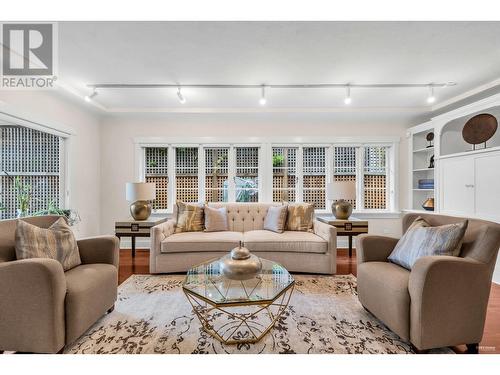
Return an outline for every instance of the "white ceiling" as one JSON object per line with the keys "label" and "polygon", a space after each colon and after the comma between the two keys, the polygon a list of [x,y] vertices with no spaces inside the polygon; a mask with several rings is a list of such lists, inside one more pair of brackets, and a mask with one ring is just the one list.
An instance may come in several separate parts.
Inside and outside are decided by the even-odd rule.
{"label": "white ceiling", "polygon": [[[437,107],[456,96],[500,78],[500,22],[60,22],[59,27],[59,76],[61,81],[83,95],[88,93],[87,84],[106,83],[241,84],[360,83],[404,83],[457,82],[456,86],[436,90]],[[101,90],[95,101],[109,111],[261,111],[258,101],[261,92],[254,89],[184,89],[187,104],[180,104],[173,89]],[[427,90],[422,88],[396,89],[353,89],[351,111],[396,111],[412,113],[425,113],[432,110],[426,102]],[[345,92],[341,89],[274,89],[268,91],[268,104],[265,110],[344,111],[343,99]]]}

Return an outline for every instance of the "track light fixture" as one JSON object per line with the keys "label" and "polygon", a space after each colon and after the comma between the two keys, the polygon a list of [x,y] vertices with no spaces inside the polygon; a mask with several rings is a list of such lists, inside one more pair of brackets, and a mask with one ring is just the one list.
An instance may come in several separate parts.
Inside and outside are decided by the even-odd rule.
{"label": "track light fixture", "polygon": [[186,99],[185,98],[182,94],[180,85],[177,90],[177,94],[179,101],[181,104],[185,104],[186,103]]}
{"label": "track light fixture", "polygon": [[346,95],[344,99],[344,104],[349,105],[352,103],[351,92],[350,87],[348,84],[346,87]]}
{"label": "track light fixture", "polygon": [[434,87],[431,85],[429,85],[429,95],[427,99],[427,103],[431,104],[435,102],[436,101],[436,97],[434,95]]}
{"label": "track light fixture", "polygon": [[86,95],[84,98],[85,101],[89,103],[90,102],[91,102],[94,97],[98,95],[97,90],[96,92],[96,88],[94,88],[92,93],[90,95]]}
{"label": "track light fixture", "polygon": [[265,91],[265,87],[266,86],[262,85],[261,90],[261,98],[259,100],[259,104],[262,106],[266,105],[267,102],[266,97]]}

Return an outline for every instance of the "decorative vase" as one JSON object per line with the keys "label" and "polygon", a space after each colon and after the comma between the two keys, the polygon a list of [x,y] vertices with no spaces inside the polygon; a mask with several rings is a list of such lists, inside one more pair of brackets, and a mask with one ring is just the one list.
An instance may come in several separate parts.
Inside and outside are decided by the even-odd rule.
{"label": "decorative vase", "polygon": [[434,211],[434,198],[427,198],[422,205],[423,208],[428,211]]}
{"label": "decorative vase", "polygon": [[332,204],[332,212],[336,219],[341,220],[348,220],[351,214],[353,209],[351,204],[347,201],[343,199],[335,200]]}
{"label": "decorative vase", "polygon": [[262,264],[260,258],[250,253],[248,249],[244,247],[241,241],[238,247],[233,249],[229,254],[221,258],[219,263],[221,272],[228,278],[234,280],[246,280],[254,277],[262,270]]}
{"label": "decorative vase", "polygon": [[143,200],[140,200],[135,202],[130,206],[130,212],[134,220],[147,220],[151,214],[152,210],[151,202]]}

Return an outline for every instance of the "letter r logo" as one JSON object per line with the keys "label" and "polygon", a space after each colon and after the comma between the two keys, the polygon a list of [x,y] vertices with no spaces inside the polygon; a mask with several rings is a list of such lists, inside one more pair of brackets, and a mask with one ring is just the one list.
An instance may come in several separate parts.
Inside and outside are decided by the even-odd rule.
{"label": "letter r logo", "polygon": [[2,40],[3,46],[3,75],[25,75],[44,76],[53,74],[53,24],[3,24],[3,36]]}

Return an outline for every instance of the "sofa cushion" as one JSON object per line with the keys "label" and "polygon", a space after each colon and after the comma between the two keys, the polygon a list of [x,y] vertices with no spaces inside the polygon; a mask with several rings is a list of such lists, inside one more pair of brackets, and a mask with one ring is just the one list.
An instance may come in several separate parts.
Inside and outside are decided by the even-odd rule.
{"label": "sofa cushion", "polygon": [[176,227],[175,232],[178,233],[185,232],[204,231],[204,208],[202,204],[198,203],[189,204],[178,200],[176,203]]}
{"label": "sofa cushion", "polygon": [[218,251],[229,251],[238,246],[241,240],[243,242],[243,233],[239,232],[225,231],[220,232],[190,232],[173,234],[169,236],[161,242],[161,252],[166,253]]}
{"label": "sofa cushion", "polygon": [[423,218],[418,217],[398,242],[387,260],[406,268],[411,269],[416,261],[423,256],[443,255],[454,256],[459,256],[460,251],[464,235],[468,224],[467,220],[457,223],[431,227]]}
{"label": "sofa cushion", "polygon": [[278,233],[283,233],[285,228],[288,209],[287,205],[282,206],[270,207],[269,208],[265,217],[263,229],[271,231]]}
{"label": "sofa cushion", "polygon": [[226,207],[214,208],[207,206],[204,207],[205,223],[205,232],[225,231],[229,230],[228,229],[228,222],[227,211]]}
{"label": "sofa cushion", "polygon": [[314,205],[307,203],[298,203],[296,204],[288,204],[288,210],[285,229],[288,231],[307,231],[311,230],[313,226],[314,210]]}
{"label": "sofa cushion", "polygon": [[328,244],[324,239],[311,232],[293,231],[286,231],[282,233],[277,233],[265,230],[246,231],[243,236],[244,245],[251,251],[256,252],[268,252],[272,251],[277,252],[289,252],[312,253],[319,253],[323,254],[327,252]]}
{"label": "sofa cushion", "polygon": [[93,324],[112,307],[115,302],[117,295],[118,275],[116,266],[108,264],[89,264],[79,266],[70,270],[65,273],[67,290],[65,299],[66,333],[66,343],[68,344],[72,342],[80,336]]}
{"label": "sofa cushion", "polygon": [[410,272],[404,268],[389,262],[368,262],[358,265],[357,274],[357,284],[358,296],[361,304],[393,331],[405,340],[409,340],[410,318],[410,298],[408,287]]}

